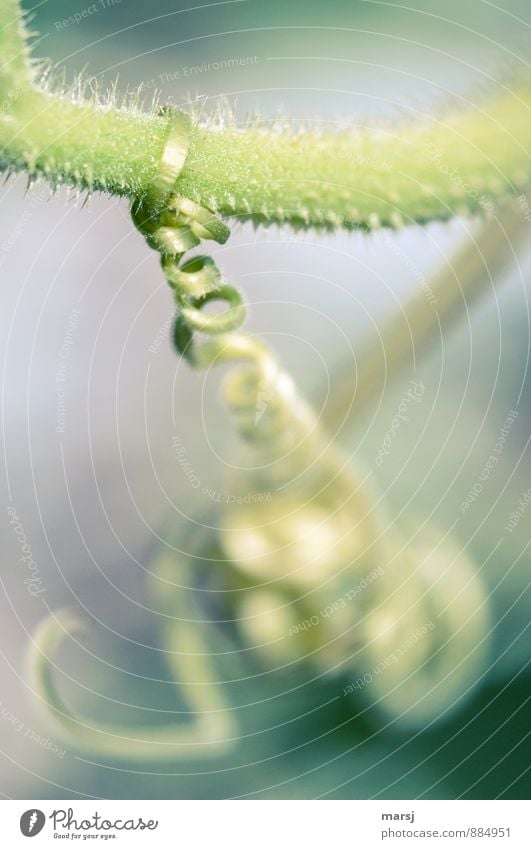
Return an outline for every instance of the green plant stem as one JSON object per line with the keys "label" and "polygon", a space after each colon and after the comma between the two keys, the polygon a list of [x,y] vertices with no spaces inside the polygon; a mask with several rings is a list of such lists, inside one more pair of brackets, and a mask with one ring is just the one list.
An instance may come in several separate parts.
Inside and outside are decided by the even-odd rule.
{"label": "green plant stem", "polygon": [[[176,185],[176,191],[219,214],[269,223],[287,223],[299,227],[356,228],[444,219],[461,212],[474,213],[521,190],[531,179],[531,166],[529,157],[531,86],[522,82],[484,104],[440,118],[393,127],[295,131],[265,124],[246,126],[193,123],[189,155]],[[56,95],[37,89],[27,47],[27,35],[16,0],[0,0],[0,169],[27,172],[32,178],[43,177],[54,185],[67,184],[81,189],[137,198],[147,191],[158,165],[168,131],[167,117],[141,112],[130,103],[117,107],[115,97],[84,99],[80,91]]]}
{"label": "green plant stem", "polygon": [[[136,726],[101,724],[96,727],[86,718],[72,709],[62,696],[56,678],[56,666],[53,660],[66,637],[84,629],[83,623],[67,608],[47,617],[40,626],[35,636],[31,656],[32,670],[37,690],[46,707],[47,712],[75,745],[91,753],[124,760],[145,761],[173,761],[186,758],[209,757],[223,752],[231,746],[238,733],[231,711],[225,704],[221,685],[217,682],[204,645],[199,635],[199,626],[194,626],[174,613],[175,618],[168,621],[163,630],[163,642],[173,680],[180,683],[180,689],[188,702],[189,710],[175,711],[184,715],[185,721],[176,721],[169,725],[142,725]],[[188,598],[187,614],[193,609]]]}

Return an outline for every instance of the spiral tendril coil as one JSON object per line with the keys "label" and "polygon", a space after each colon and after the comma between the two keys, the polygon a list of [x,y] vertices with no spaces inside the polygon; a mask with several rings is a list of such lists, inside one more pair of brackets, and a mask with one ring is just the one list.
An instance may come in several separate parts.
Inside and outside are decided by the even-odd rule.
{"label": "spiral tendril coil", "polygon": [[[485,589],[467,555],[428,533],[426,539],[403,547],[398,539],[379,540],[383,529],[363,486],[348,469],[349,464],[324,436],[310,407],[298,396],[293,382],[264,343],[240,330],[247,314],[241,293],[224,280],[212,257],[201,255],[182,261],[185,254],[205,239],[225,244],[230,229],[210,211],[178,193],[178,178],[188,154],[190,122],[185,114],[164,108],[170,120],[167,141],[148,193],[132,203],[132,219],[151,247],[159,253],[164,274],[173,291],[178,311],[173,336],[177,351],[195,367],[206,368],[218,363],[243,363],[229,372],[224,383],[224,394],[241,434],[263,452],[274,452],[285,477],[302,473],[316,461],[322,475],[318,488],[299,499],[281,493],[268,522],[256,524],[252,509],[240,513],[233,537],[227,528],[221,545],[233,563],[267,579],[276,567],[289,571],[291,567],[285,553],[279,559],[278,546],[287,541],[295,576],[302,563],[303,580],[281,575],[282,582],[294,592],[290,615],[305,609],[297,595],[313,586],[312,604],[317,611],[329,601],[326,579],[344,572],[349,578],[377,563],[382,577],[357,608],[358,622],[351,638],[349,625],[342,634],[324,627],[319,645],[326,666],[356,668],[361,672],[344,690],[344,695],[368,685],[375,701],[392,716],[419,724],[456,702],[470,679],[484,670],[489,618]],[[95,727],[69,707],[59,692],[50,659],[66,635],[79,627],[77,619],[69,610],[46,619],[35,639],[34,665],[38,688],[53,717],[80,746],[108,756],[137,760],[162,760],[222,753],[237,740],[238,730],[231,707],[225,704],[221,685],[209,665],[200,632],[177,607],[163,636],[175,675],[196,717],[192,726],[177,723],[155,729],[106,725]],[[254,588],[248,595],[268,621],[268,635],[279,620],[277,596]],[[262,557],[249,557],[249,536],[256,535],[258,526]],[[213,301],[224,301],[226,308],[215,315],[204,308]],[[250,626],[246,636],[259,646],[263,633]],[[288,645],[282,617],[275,644]],[[306,543],[309,524],[316,531],[310,555]],[[256,606],[246,621],[256,623]],[[313,643],[296,649],[306,655]],[[257,402],[260,397],[268,399],[264,409]],[[157,570],[164,575],[164,556]],[[199,344],[195,334],[206,337]]]}

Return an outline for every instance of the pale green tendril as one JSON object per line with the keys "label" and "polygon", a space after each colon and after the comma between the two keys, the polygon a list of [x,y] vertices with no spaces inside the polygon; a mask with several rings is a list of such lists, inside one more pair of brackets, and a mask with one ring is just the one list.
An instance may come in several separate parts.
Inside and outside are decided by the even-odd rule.
{"label": "pale green tendril", "polygon": [[[35,635],[32,656],[33,675],[38,695],[43,701],[47,711],[69,740],[77,747],[93,755],[136,761],[149,761],[174,760],[215,756],[227,750],[235,739],[237,731],[232,712],[223,701],[222,692],[208,658],[207,650],[199,635],[199,629],[176,617],[163,628],[163,641],[172,677],[188,704],[189,721],[180,721],[168,726],[143,725],[132,726],[93,724],[93,720],[71,709],[61,694],[57,682],[55,658],[63,642],[69,637],[86,631],[86,625],[74,610],[66,609],[56,612],[43,622]],[[187,616],[192,608],[191,600],[187,600]]]}
{"label": "pale green tendril", "polygon": [[[170,108],[145,110],[136,95],[119,104],[116,93],[89,95],[82,79],[68,89],[47,81],[28,49],[28,35],[17,0],[0,0],[0,168],[85,191],[102,191],[130,198],[133,222],[159,256],[178,310],[173,336],[177,350],[196,368],[238,363],[224,379],[223,393],[241,435],[252,445],[265,469],[262,476],[280,492],[272,505],[236,509],[218,542],[249,592],[236,606],[244,639],[271,661],[289,664],[306,658],[325,671],[370,670],[367,688],[387,713],[420,724],[460,697],[469,679],[482,674],[490,616],[482,583],[468,557],[431,533],[404,546],[397,533],[385,534],[386,521],[360,477],[328,439],[314,413],[264,343],[241,331],[246,312],[242,294],[225,280],[211,256],[183,257],[204,239],[223,244],[230,234],[220,215],[261,224],[288,224],[294,228],[365,229],[450,218],[454,214],[492,212],[493,204],[513,196],[531,181],[529,152],[531,91],[527,78],[508,89],[501,85],[484,105],[397,127],[292,130],[287,124],[258,121],[241,126],[221,115],[206,122]],[[36,636],[33,663],[38,692],[50,713],[74,744],[92,753],[130,760],[165,760],[221,754],[235,741],[237,726],[199,634],[199,626],[179,617],[183,607],[177,605],[161,635],[174,677],[189,705],[192,721],[163,727],[95,725],[69,707],[57,684],[54,659],[64,638],[80,626],[72,612],[62,611],[45,621]],[[384,575],[346,614],[322,623],[319,631],[298,626],[315,618],[315,610],[336,606],[342,579],[357,580],[376,564]],[[226,306],[220,313],[208,309],[218,301]],[[260,589],[252,583],[256,578],[271,585]],[[352,681],[352,692],[359,689],[360,676]],[[290,642],[288,630],[299,636]]]}

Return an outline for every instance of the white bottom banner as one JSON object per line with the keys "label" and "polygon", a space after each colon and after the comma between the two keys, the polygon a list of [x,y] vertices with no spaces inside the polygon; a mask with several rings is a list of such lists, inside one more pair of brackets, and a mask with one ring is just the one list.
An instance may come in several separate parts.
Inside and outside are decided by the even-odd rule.
{"label": "white bottom banner", "polygon": [[321,849],[332,845],[364,849],[379,846],[412,848],[461,847],[527,849],[531,846],[528,804],[518,801],[183,801],[124,800],[104,801],[19,801],[7,800],[0,803],[1,845],[7,847],[28,846],[28,840],[35,837],[35,847],[59,846],[65,842],[98,845],[159,847],[227,847],[240,849]]}

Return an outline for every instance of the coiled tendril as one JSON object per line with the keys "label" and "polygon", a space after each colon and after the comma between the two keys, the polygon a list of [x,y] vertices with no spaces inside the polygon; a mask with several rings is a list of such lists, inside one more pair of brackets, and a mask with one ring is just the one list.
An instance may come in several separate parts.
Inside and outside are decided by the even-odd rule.
{"label": "coiled tendril", "polygon": [[[235,416],[239,433],[249,441],[260,442],[270,451],[274,448],[285,464],[287,454],[292,453],[292,461],[300,460],[301,437],[309,437],[316,428],[315,418],[311,410],[297,394],[293,381],[279,366],[271,351],[261,341],[239,331],[246,317],[246,309],[241,292],[225,281],[212,257],[200,255],[183,262],[184,254],[205,239],[224,244],[230,235],[230,228],[208,209],[178,194],[175,185],[186,156],[187,117],[180,113],[173,113],[168,141],[162,160],[162,167],[148,195],[135,201],[131,209],[133,221],[150,246],[161,254],[161,265],[167,281],[173,291],[178,310],[173,333],[175,347],[194,367],[203,368],[232,361],[243,361],[244,365],[231,371],[223,383],[224,399]],[[222,301],[226,305],[224,310],[215,314],[204,309],[214,301]],[[257,415],[257,398],[266,398],[267,402]],[[196,333],[204,334],[205,340],[197,342]]]}
{"label": "coiled tendril", "polygon": [[[263,343],[238,331],[245,318],[246,311],[240,291],[224,282],[212,257],[200,255],[183,262],[183,255],[205,238],[223,244],[229,236],[229,228],[209,210],[178,194],[174,187],[187,155],[190,119],[182,113],[164,108],[163,113],[169,115],[169,133],[157,172],[146,195],[134,201],[131,212],[134,223],[152,248],[160,253],[163,271],[174,293],[178,313],[174,328],[174,341],[177,349],[192,365],[205,368],[215,363],[242,360],[247,364],[229,374],[225,382],[225,398],[235,414],[241,435],[269,446],[277,442],[282,452],[292,450],[297,458],[302,430],[311,435],[315,420],[310,410],[296,394],[293,382],[279,367],[273,355]],[[33,665],[39,691],[54,719],[79,746],[102,755],[132,759],[175,759],[220,753],[236,739],[237,729],[231,710],[225,704],[197,627],[186,618],[187,612],[173,608],[171,624],[165,628],[164,639],[174,680],[179,683],[196,718],[193,723],[179,723],[157,728],[102,725],[96,727],[69,707],[60,693],[55,678],[53,657],[66,636],[83,626],[74,611],[65,610],[44,620],[36,636]],[[256,398],[258,392],[267,392],[268,404],[263,416],[256,417]],[[213,300],[226,302],[226,310],[217,314],[207,313],[204,308]],[[207,340],[197,344],[195,332],[203,333]]]}

